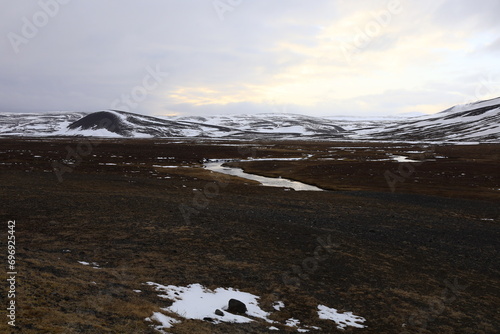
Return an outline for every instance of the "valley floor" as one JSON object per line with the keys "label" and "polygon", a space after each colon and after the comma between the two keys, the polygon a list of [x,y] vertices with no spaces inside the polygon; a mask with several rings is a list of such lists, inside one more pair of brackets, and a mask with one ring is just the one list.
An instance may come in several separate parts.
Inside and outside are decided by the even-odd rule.
{"label": "valley floor", "polygon": [[[171,333],[296,333],[300,329],[315,333],[495,333],[500,326],[497,308],[500,303],[499,259],[500,145],[442,146],[393,143],[285,142],[241,142],[186,140],[90,140],[82,138],[22,139],[0,138],[0,210],[2,247],[6,247],[8,220],[16,221],[16,328],[8,325],[4,306],[1,312],[0,332],[25,333],[157,333],[157,323],[144,320],[172,304],[146,282],[180,286],[198,283],[210,289],[233,288],[259,296],[259,306],[270,314],[272,324],[259,319],[245,324],[183,319],[180,315],[164,313],[181,321],[165,331]],[[292,179],[319,187],[327,191],[303,191],[261,186],[257,182],[212,172],[202,167],[204,162],[227,158],[227,167],[241,167],[248,173]],[[364,328],[347,327],[343,331],[331,320],[318,319],[318,304],[365,318]],[[285,325],[291,318],[301,321],[297,326]],[[285,305],[280,311],[273,308],[279,300]],[[1,300],[8,300],[5,283]],[[6,269],[0,277],[6,283]]]}

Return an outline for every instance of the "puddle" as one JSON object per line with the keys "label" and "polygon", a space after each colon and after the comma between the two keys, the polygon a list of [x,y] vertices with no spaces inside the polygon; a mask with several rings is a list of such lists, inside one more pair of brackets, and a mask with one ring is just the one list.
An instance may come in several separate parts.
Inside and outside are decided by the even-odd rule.
{"label": "puddle", "polygon": [[323,191],[325,190],[318,187],[295,181],[287,179],[281,178],[276,178],[266,177],[258,175],[246,173],[240,168],[227,167],[223,167],[224,162],[209,162],[204,164],[205,168],[212,171],[222,173],[260,182],[263,186],[291,188],[298,191]]}

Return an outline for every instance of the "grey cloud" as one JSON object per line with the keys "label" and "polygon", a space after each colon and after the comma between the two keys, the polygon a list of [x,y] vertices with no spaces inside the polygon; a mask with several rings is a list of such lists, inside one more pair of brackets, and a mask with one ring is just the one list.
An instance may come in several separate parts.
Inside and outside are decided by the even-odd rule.
{"label": "grey cloud", "polygon": [[498,37],[498,38],[487,46],[484,51],[489,52],[493,52],[497,53],[500,52],[500,37]]}
{"label": "grey cloud", "polygon": [[443,2],[436,12],[434,18],[435,22],[441,25],[453,26],[457,29],[464,27],[471,29],[480,29],[496,27],[500,26],[500,23],[498,19],[498,13],[500,13],[500,2],[496,0],[477,0],[473,1],[465,0],[448,0]]}
{"label": "grey cloud", "polygon": [[[108,108],[112,101],[131,90],[142,81],[147,66],[158,66],[169,75],[161,87],[164,96],[151,95],[133,111],[147,113],[168,112],[172,110],[179,112],[247,112],[273,109],[265,103],[252,102],[224,105],[191,106],[168,100],[168,93],[182,87],[187,88],[206,87],[231,94],[244,89],[245,85],[266,85],[289,68],[310,63],[327,67],[337,66],[342,71],[337,60],[322,55],[314,56],[295,50],[280,47],[284,42],[310,49],[317,47],[320,26],[326,26],[349,14],[349,10],[365,11],[385,7],[387,2],[318,0],[313,3],[300,0],[282,1],[244,0],[220,20],[211,0],[196,0],[170,1],[152,0],[145,2],[118,0],[100,1],[96,0],[74,1],[61,5],[58,12],[26,45],[22,44],[18,55],[14,52],[7,37],[10,32],[20,33],[24,17],[31,19],[40,9],[39,2],[5,2],[0,16],[0,63],[0,112],[26,112],[56,110],[98,110]],[[399,27],[404,32],[386,32],[374,40],[366,50],[380,53],[388,52],[403,38],[410,38],[412,33],[425,34],[428,22],[452,26],[453,22],[464,20],[473,22],[478,30],[498,24],[494,14],[500,11],[498,1],[481,0],[473,4],[466,1],[447,1],[436,10],[426,12],[432,1],[415,4],[394,21],[394,27]],[[290,105],[290,110],[298,110],[307,113],[319,113],[339,107],[348,108],[349,103],[340,105],[326,95],[323,102],[318,102],[317,110]],[[380,111],[385,110],[387,103],[375,100],[394,98],[380,95],[373,98],[372,104]],[[405,29],[403,23],[410,20],[416,24]],[[422,17],[421,21],[412,20],[411,12]],[[151,110],[152,105],[164,105],[163,110]],[[491,45],[493,51],[498,49],[498,41]],[[352,112],[363,112],[353,107]],[[46,2],[59,0],[39,0]]]}

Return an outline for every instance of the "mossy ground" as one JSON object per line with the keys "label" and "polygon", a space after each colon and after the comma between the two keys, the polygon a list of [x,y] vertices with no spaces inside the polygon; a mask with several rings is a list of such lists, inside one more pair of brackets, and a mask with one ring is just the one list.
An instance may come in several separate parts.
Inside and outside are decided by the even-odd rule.
{"label": "mossy ground", "polygon": [[[0,330],[16,333],[156,333],[144,319],[170,304],[144,283],[150,281],[162,284],[186,285],[197,282],[210,288],[232,287],[261,296],[261,307],[270,312],[274,301],[283,300],[286,307],[270,317],[282,323],[292,317],[307,325],[320,326],[323,333],[494,333],[499,326],[497,307],[500,303],[498,262],[499,218],[499,145],[453,146],[435,147],[414,159],[431,158],[435,155],[448,157],[422,163],[391,191],[383,174],[388,170],[397,173],[400,163],[378,160],[390,153],[397,155],[404,152],[400,144],[363,143],[255,142],[242,143],[154,140],[107,140],[93,146],[59,182],[52,170],[52,161],[66,160],[68,148],[83,152],[82,139],[0,139],[0,159],[2,239],[6,241],[7,221],[16,219],[17,255],[17,328],[11,328],[2,320]],[[287,177],[334,190],[326,192],[298,192],[259,186],[250,181],[231,177],[214,178],[214,174],[199,167],[204,158],[302,157],[310,159],[297,161],[257,161],[240,164],[245,170],[263,175]],[[265,333],[270,325],[263,323],[214,325],[208,322],[186,320],[171,329],[171,333]],[[367,328],[338,330],[332,322],[318,319],[316,313],[318,303],[366,317]],[[315,252],[326,239],[336,245],[319,260]],[[160,164],[192,166],[188,168],[158,168]],[[77,261],[96,262],[100,269],[82,265]],[[188,222],[179,207],[190,208]],[[278,325],[282,332],[295,332],[292,328]],[[350,149],[345,147],[356,145],[369,148]]]}

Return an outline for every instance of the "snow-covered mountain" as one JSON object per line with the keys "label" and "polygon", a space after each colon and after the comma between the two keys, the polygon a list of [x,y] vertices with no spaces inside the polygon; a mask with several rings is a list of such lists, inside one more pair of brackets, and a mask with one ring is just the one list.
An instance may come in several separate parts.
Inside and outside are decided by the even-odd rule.
{"label": "snow-covered mountain", "polygon": [[241,139],[293,139],[401,141],[454,142],[500,142],[500,98],[464,105],[456,106],[436,114],[413,117],[366,119],[339,117],[315,117],[292,114],[268,114],[191,117],[155,117],[114,110],[101,111],[92,113],[76,112],[67,112],[28,114],[0,114],[0,136],[88,136],[111,137],[187,137]]}
{"label": "snow-covered mountain", "polygon": [[114,110],[109,110],[86,114],[82,113],[19,114],[0,115],[0,135],[19,136],[73,136],[77,135],[88,136],[117,137],[195,137],[238,139],[269,138],[277,139],[284,138],[317,138],[330,139],[341,138],[345,131],[332,121],[321,118],[300,115],[284,114],[239,115],[229,116],[197,117],[154,117]]}
{"label": "snow-covered mountain", "polygon": [[479,101],[474,103],[456,106],[435,114],[409,118],[404,120],[388,123],[381,128],[377,125],[370,128],[358,129],[354,129],[355,137],[365,138],[367,136],[375,140],[385,140],[390,139],[394,140],[415,141],[429,140],[436,141],[475,142],[500,142],[500,98],[490,99],[492,100]]}

